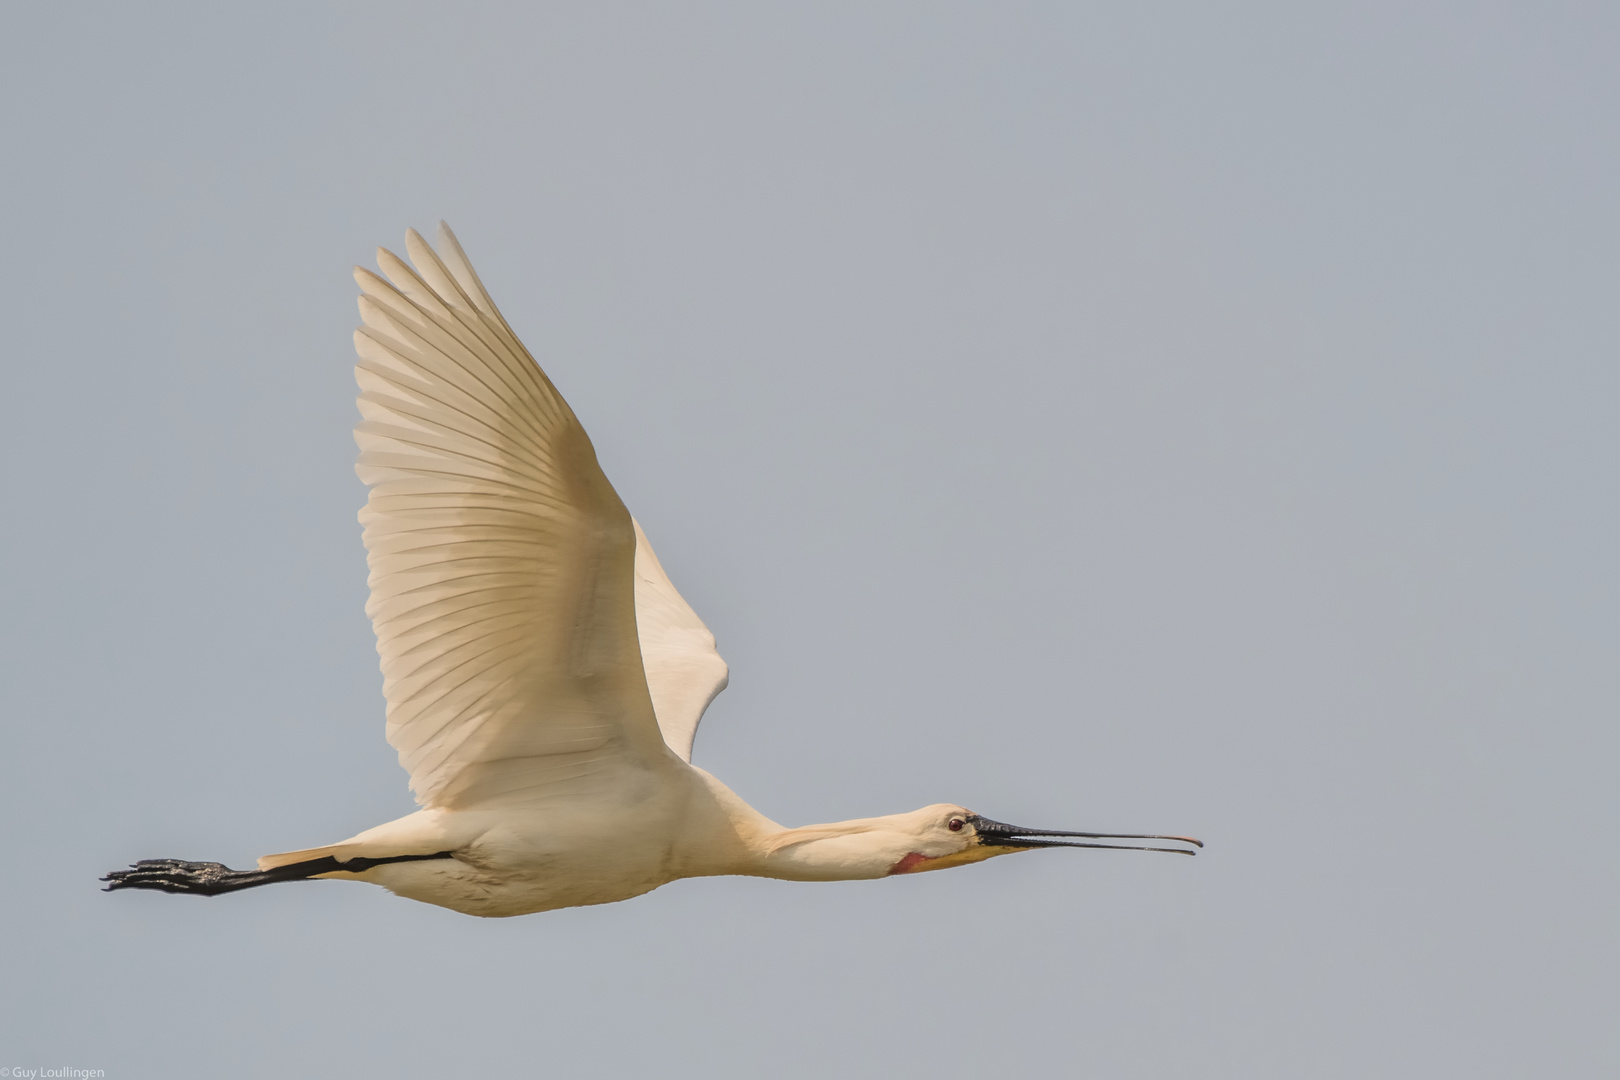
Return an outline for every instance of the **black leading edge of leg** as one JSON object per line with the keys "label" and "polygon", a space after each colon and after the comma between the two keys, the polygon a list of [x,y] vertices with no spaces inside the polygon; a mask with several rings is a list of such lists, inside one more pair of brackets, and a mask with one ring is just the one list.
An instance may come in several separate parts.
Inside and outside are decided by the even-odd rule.
{"label": "black leading edge of leg", "polygon": [[358,857],[342,862],[330,856],[266,870],[238,871],[216,862],[191,862],[172,859],[140,860],[127,870],[113,871],[100,880],[110,882],[103,891],[134,888],[210,896],[283,881],[304,880],[323,873],[340,872],[358,873],[386,863],[453,858],[453,852],[441,853],[373,858]]}

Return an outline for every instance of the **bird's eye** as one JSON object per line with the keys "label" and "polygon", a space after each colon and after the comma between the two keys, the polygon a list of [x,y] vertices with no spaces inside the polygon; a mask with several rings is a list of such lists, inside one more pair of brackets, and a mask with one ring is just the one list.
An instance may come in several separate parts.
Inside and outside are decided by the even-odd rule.
{"label": "bird's eye", "polygon": [[964,821],[959,818],[953,818],[948,821],[948,827],[951,832],[960,832],[964,826]]}

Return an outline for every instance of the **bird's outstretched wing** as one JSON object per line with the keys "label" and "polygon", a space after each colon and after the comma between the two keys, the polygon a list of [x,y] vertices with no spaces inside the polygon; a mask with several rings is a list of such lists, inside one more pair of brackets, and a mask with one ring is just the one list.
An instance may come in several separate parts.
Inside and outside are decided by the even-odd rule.
{"label": "bird's outstretched wing", "polygon": [[689,763],[696,730],[706,708],[728,683],[728,667],[717,651],[714,636],[672,585],[640,526],[636,523],[635,596],[640,647],[646,678],[663,738],[671,750]]}
{"label": "bird's outstretched wing", "polygon": [[383,249],[378,262],[389,281],[357,268],[363,327],[356,332],[360,412],[358,475],[372,490],[360,516],[371,574],[368,611],[377,635],[388,715],[387,732],[422,806],[447,808],[486,807],[582,793],[625,780],[625,772],[674,763],[656,723],[637,638],[637,527],[597,463],[592,445],[573,413],[497,311],[447,226],[440,225],[442,260],[413,229],[406,237],[413,268]]}

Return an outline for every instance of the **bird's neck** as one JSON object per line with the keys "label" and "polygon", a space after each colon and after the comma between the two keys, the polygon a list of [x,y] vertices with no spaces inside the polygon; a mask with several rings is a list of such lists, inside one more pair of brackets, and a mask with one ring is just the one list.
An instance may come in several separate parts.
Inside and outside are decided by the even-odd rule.
{"label": "bird's neck", "polygon": [[708,795],[686,834],[696,841],[682,861],[685,876],[732,874],[812,881],[868,879],[887,876],[909,852],[909,840],[889,818],[870,818],[787,829],[759,813],[717,779],[694,767],[692,771],[703,779]]}
{"label": "bird's neck", "polygon": [[880,878],[896,872],[910,853],[908,838],[885,818],[870,818],[785,829],[760,837],[755,849],[758,875],[791,880],[850,880]]}

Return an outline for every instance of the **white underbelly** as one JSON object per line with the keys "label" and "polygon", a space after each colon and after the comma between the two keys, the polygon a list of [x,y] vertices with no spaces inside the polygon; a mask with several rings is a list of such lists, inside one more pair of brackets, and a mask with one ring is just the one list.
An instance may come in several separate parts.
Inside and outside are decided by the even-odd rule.
{"label": "white underbelly", "polygon": [[483,917],[507,917],[565,907],[609,903],[641,895],[679,876],[672,868],[669,819],[637,814],[632,828],[568,829],[553,821],[504,821],[458,851],[456,857],[381,864],[351,877],[380,885],[401,896]]}
{"label": "white underbelly", "polygon": [[646,873],[570,873],[565,864],[554,864],[550,873],[494,872],[454,859],[384,864],[356,877],[384,886],[396,895],[481,917],[509,917],[565,907],[609,903],[641,895],[665,883],[658,875]]}

